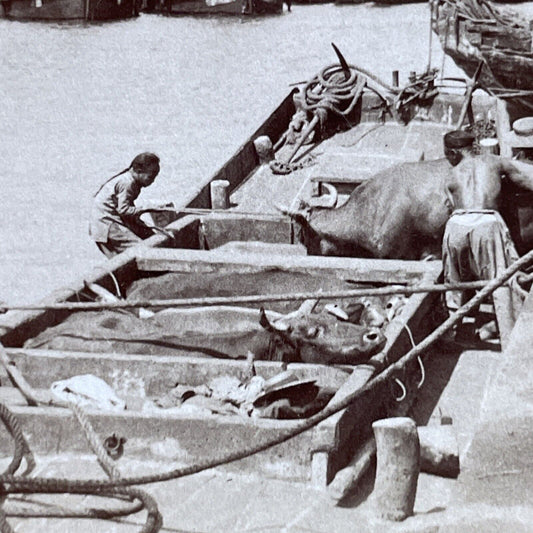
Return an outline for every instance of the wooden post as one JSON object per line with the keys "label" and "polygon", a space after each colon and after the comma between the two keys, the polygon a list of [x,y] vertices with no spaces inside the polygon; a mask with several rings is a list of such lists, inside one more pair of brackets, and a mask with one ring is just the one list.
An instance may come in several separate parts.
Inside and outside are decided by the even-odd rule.
{"label": "wooden post", "polygon": [[376,450],[376,445],[374,437],[372,435],[365,443],[361,449],[360,448],[346,467],[338,471],[334,478],[327,488],[328,494],[335,502],[339,502],[355,489],[370,465],[375,454]]}
{"label": "wooden post", "polygon": [[273,147],[272,142],[268,136],[264,135],[258,137],[253,141],[254,147],[258,156],[260,164],[267,163],[274,159],[274,151]]}
{"label": "wooden post", "polygon": [[376,511],[380,518],[398,521],[403,520],[413,514],[419,470],[420,460],[419,440],[416,425],[412,419],[405,417],[399,417],[375,421],[373,427],[376,443],[377,454],[376,477],[373,497]]}
{"label": "wooden post", "polygon": [[230,183],[226,180],[213,180],[210,184],[211,208],[214,209],[227,209],[229,206],[229,197],[228,190]]}
{"label": "wooden post", "polygon": [[490,154],[499,155],[499,146],[498,139],[494,138],[484,138],[479,141],[480,149],[482,154]]}

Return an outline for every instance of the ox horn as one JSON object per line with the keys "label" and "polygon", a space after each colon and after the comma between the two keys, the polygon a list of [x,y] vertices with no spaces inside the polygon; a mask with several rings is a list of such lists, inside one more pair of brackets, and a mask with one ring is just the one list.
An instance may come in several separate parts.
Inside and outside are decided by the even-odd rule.
{"label": "ox horn", "polygon": [[294,217],[302,214],[300,211],[291,209],[285,206],[283,206],[276,204],[272,204],[275,209],[281,213],[286,216]]}
{"label": "ox horn", "polygon": [[317,198],[308,203],[314,207],[335,208],[337,204],[338,198],[338,192],[336,188],[332,185],[328,183],[323,183],[322,186],[327,190],[327,194],[322,195],[318,198]]}
{"label": "ox horn", "polygon": [[[289,319],[295,317],[299,317],[311,314],[314,310],[318,304],[319,299],[308,299],[303,302],[298,309],[284,316],[285,319]],[[278,320],[278,325],[280,322],[284,323],[282,316],[279,322]]]}
{"label": "ox horn", "polygon": [[278,335],[290,346],[294,349],[297,349],[297,345],[290,337],[288,333],[289,328],[289,324],[281,320],[278,320],[274,323],[269,321],[264,310],[264,308],[260,308],[260,318],[259,322],[262,327],[267,331]]}
{"label": "ox horn", "polygon": [[274,323],[270,321],[266,315],[264,308],[260,308],[260,318],[259,322],[262,327],[268,331],[282,333],[286,332],[289,328],[289,324],[280,320],[278,320]]}

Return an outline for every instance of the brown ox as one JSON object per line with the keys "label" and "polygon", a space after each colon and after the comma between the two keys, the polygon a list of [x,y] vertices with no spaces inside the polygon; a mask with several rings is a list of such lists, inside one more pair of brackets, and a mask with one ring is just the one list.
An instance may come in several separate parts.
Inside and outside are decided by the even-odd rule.
{"label": "brown ox", "polygon": [[[510,179],[518,185],[533,190],[533,166],[490,155],[478,156],[466,156],[455,168],[445,159],[400,164],[380,172],[356,188],[343,206],[334,208],[308,206],[302,211],[281,210],[296,220],[302,226],[302,240],[310,254],[352,256],[399,259],[419,259],[427,251],[439,256],[445,224],[454,209],[498,209],[502,177]],[[336,193],[332,193],[331,202],[336,203]]]}

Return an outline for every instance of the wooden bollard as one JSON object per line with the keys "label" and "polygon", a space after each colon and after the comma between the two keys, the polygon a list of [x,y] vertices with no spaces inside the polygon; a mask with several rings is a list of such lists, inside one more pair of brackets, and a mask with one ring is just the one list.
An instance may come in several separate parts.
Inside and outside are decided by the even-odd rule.
{"label": "wooden bollard", "polygon": [[397,70],[393,70],[392,73],[392,86],[395,87],[399,87],[399,71]]}
{"label": "wooden bollard", "polygon": [[228,209],[229,205],[229,187],[230,183],[226,180],[214,180],[210,184],[211,209]]}
{"label": "wooden bollard", "polygon": [[420,465],[420,450],[418,434],[416,424],[412,419],[404,417],[396,417],[377,421],[373,423],[377,454],[376,475],[373,497],[376,511],[380,518],[398,521],[403,520],[412,515],[413,511]]}
{"label": "wooden bollard", "polygon": [[256,138],[253,142],[255,150],[259,159],[260,164],[267,163],[274,159],[275,155],[274,150],[271,139],[268,136],[264,135]]}

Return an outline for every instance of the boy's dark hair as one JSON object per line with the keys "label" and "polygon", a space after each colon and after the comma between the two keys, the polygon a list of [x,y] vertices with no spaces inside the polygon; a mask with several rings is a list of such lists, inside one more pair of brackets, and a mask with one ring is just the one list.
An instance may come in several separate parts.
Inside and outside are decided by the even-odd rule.
{"label": "boy's dark hair", "polygon": [[156,167],[159,168],[159,164],[160,160],[158,156],[152,153],[148,152],[143,152],[145,153],[138,154],[132,161],[129,168],[137,172],[141,173],[148,172]]}

